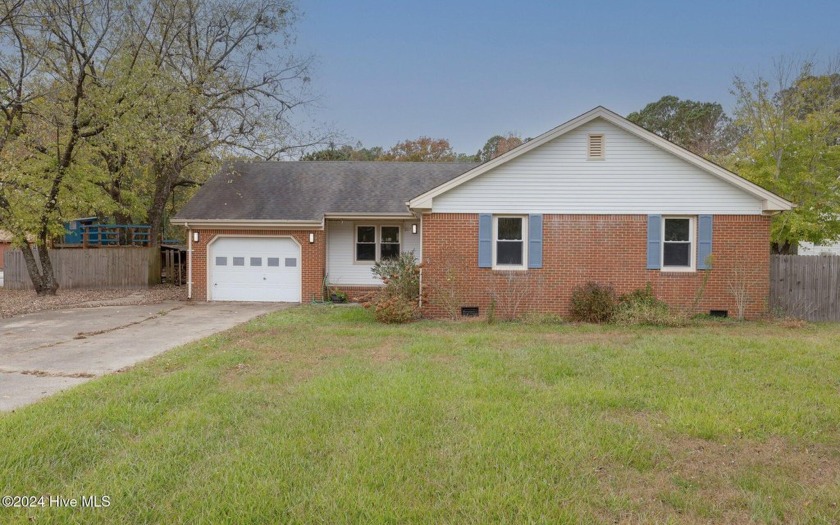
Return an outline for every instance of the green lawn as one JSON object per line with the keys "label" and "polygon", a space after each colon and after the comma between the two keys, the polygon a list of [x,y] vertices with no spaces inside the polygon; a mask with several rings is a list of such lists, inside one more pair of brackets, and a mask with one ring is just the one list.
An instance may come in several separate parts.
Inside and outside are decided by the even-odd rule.
{"label": "green lawn", "polygon": [[773,324],[716,323],[681,329],[629,328],[563,325],[421,322],[404,326],[377,325],[367,311],[353,308],[301,307],[261,318],[242,327],[168,353],[131,370],[97,380],[33,406],[0,417],[0,484],[2,495],[109,496],[109,508],[64,508],[0,509],[1,523],[492,523],[746,523],[839,523],[840,511],[840,325],[789,327]]}

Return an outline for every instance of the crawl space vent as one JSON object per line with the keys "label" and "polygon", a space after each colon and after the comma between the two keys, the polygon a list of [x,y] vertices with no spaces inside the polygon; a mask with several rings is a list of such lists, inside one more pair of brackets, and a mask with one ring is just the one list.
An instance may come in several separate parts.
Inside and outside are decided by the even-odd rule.
{"label": "crawl space vent", "polygon": [[716,317],[727,318],[728,316],[728,310],[710,310],[709,315],[712,317]]}
{"label": "crawl space vent", "polygon": [[466,317],[475,317],[479,316],[479,307],[461,307],[461,316]]}

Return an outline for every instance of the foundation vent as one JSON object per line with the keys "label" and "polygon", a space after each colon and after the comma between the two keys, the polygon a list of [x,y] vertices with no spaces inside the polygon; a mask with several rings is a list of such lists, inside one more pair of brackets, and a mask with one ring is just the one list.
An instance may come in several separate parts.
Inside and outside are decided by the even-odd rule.
{"label": "foundation vent", "polygon": [[461,316],[466,317],[475,317],[479,316],[479,307],[461,307]]}

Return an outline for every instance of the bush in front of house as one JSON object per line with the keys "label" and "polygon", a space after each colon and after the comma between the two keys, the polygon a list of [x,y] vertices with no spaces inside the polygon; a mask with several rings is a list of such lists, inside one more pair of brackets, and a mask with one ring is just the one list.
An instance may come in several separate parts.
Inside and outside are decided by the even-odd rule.
{"label": "bush in front of house", "polygon": [[606,323],[611,320],[615,312],[617,301],[615,292],[612,287],[593,282],[589,282],[574,289],[571,296],[570,319],[574,321],[597,323]]}
{"label": "bush in front of house", "polygon": [[656,298],[649,282],[645,289],[638,289],[621,296],[612,319],[614,323],[625,326],[636,325],[661,326],[683,326],[688,323],[688,319],[682,312],[674,311],[664,302]]}
{"label": "bush in front of house", "polygon": [[373,274],[381,279],[384,285],[365,306],[373,308],[374,315],[378,321],[385,323],[404,323],[417,319],[419,315],[420,269],[413,252],[406,252],[397,257],[383,260],[375,263],[372,269]]}

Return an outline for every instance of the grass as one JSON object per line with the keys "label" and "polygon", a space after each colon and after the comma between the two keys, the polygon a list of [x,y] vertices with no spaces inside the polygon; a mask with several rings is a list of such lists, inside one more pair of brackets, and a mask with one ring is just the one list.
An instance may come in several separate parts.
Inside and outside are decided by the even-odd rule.
{"label": "grass", "polygon": [[0,488],[2,495],[109,496],[109,508],[0,508],[0,523],[570,523],[838,523],[840,513],[840,325],[812,325],[796,328],[764,323],[712,323],[680,329],[630,328],[544,324],[422,322],[399,327],[375,324],[367,311],[351,308],[303,307],[263,317],[225,333],[172,351],[123,373],[105,377],[11,414],[0,415]]}

